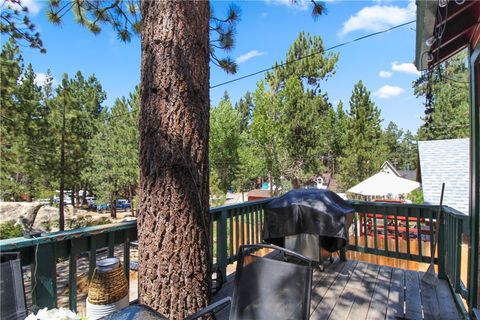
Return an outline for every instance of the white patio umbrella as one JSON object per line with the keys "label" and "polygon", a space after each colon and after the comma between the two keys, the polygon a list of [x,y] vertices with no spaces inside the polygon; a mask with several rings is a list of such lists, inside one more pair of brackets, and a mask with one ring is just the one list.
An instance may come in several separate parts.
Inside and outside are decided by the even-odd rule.
{"label": "white patio umbrella", "polygon": [[420,187],[420,183],[410,180],[399,177],[394,174],[390,174],[385,172],[379,172],[351,188],[347,192],[358,194],[366,196],[397,196],[407,194]]}

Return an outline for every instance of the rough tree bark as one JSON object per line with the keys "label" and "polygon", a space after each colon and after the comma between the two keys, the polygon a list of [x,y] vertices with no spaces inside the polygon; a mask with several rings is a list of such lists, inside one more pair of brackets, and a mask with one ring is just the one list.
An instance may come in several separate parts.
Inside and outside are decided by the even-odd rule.
{"label": "rough tree bark", "polygon": [[141,104],[139,121],[140,133],[140,179],[138,221],[139,243],[139,284],[140,302],[153,308],[172,319],[181,319],[207,305],[210,297],[211,277],[209,244],[208,175],[209,71],[209,26],[210,10],[208,1],[156,1],[142,0],[142,18]]}

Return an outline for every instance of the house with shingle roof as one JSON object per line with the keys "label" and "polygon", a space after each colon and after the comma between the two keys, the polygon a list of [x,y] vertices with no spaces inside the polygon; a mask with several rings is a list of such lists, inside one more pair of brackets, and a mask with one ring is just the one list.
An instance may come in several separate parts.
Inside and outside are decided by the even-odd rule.
{"label": "house with shingle roof", "polygon": [[469,206],[469,138],[464,139],[455,139],[443,140],[421,141],[418,142],[419,162],[420,177],[423,190],[425,203],[434,205],[439,204],[442,183],[445,182],[445,188],[443,204],[453,208],[465,214],[468,214]]}

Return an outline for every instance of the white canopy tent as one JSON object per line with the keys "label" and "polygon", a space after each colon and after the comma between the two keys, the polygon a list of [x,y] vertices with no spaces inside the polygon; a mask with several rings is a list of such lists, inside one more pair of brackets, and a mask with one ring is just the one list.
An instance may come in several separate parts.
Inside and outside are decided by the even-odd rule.
{"label": "white canopy tent", "polygon": [[379,172],[351,188],[346,192],[367,196],[394,197],[398,197],[409,193],[420,187],[420,183],[399,177],[395,174],[383,172]]}

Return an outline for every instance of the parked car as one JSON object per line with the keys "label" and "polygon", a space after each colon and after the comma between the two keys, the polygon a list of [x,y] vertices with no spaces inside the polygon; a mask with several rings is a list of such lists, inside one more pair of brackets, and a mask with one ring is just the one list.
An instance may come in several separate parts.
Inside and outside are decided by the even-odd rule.
{"label": "parked car", "polygon": [[47,205],[51,203],[51,200],[47,198],[43,199],[36,199],[35,201],[38,203],[42,204]]}
{"label": "parked car", "polygon": [[[119,210],[124,210],[131,209],[131,207],[130,202],[126,199],[119,199],[117,200],[116,201],[116,209]],[[103,211],[110,210],[110,203],[104,203],[96,205],[96,210],[99,211]]]}
{"label": "parked car", "polygon": [[[71,203],[71,198],[67,196],[65,196],[64,199],[64,205],[70,205]],[[58,205],[60,203],[60,199],[58,196],[54,197],[53,202],[53,203]]]}
{"label": "parked car", "polygon": [[130,202],[126,199],[119,199],[117,200],[116,201],[116,208],[120,210],[124,210],[131,209],[131,207]]}
{"label": "parked car", "polygon": [[88,203],[88,208],[92,210],[96,210],[97,208],[96,199],[97,201],[96,197],[86,197],[87,205]]}
{"label": "parked car", "polygon": [[99,212],[109,210],[110,208],[110,204],[108,203],[100,203],[102,204],[97,204],[95,205],[95,209]]}

